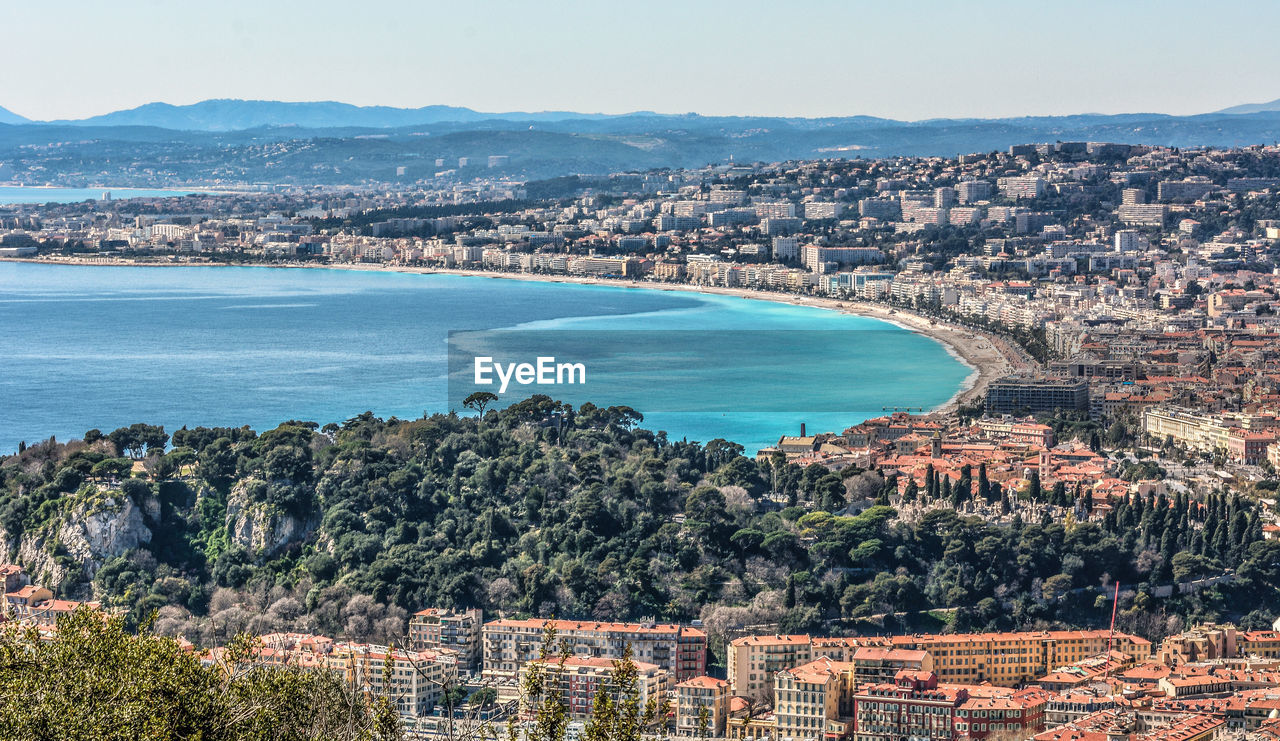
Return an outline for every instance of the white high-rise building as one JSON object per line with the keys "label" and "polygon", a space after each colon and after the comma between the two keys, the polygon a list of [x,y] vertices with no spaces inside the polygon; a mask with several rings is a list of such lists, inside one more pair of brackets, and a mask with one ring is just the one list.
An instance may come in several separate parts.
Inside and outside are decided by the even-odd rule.
{"label": "white high-rise building", "polygon": [[956,194],[958,202],[962,204],[971,204],[983,200],[989,199],[992,192],[992,186],[990,182],[981,180],[974,180],[970,181],[963,181],[957,184],[956,189]]}
{"label": "white high-rise building", "polygon": [[797,237],[789,237],[779,236],[772,239],[772,258],[776,261],[794,260],[799,258],[800,254],[799,241]]}
{"label": "white high-rise building", "polygon": [[1006,197],[1013,199],[1023,199],[1036,198],[1044,193],[1046,185],[1044,178],[1033,175],[1001,178],[999,182],[1002,191]]}
{"label": "white high-rise building", "polygon": [[1114,241],[1115,252],[1136,252],[1143,251],[1149,246],[1149,242],[1146,236],[1139,231],[1126,229],[1115,232]]}

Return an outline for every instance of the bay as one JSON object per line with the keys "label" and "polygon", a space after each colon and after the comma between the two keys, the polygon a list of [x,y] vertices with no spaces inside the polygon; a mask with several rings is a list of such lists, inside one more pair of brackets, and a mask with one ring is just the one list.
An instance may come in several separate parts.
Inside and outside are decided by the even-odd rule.
{"label": "bay", "polygon": [[0,205],[62,203],[79,203],[87,200],[98,201],[103,199],[104,194],[110,194],[111,200],[119,200],[131,198],[148,198],[184,196],[196,192],[185,190],[122,188],[81,188],[0,186]]}
{"label": "bay", "polygon": [[[593,333],[639,329],[685,337],[708,331],[805,331],[813,346],[796,348],[793,362],[828,382],[778,400],[780,367],[775,373],[707,372],[680,380],[693,390],[731,399],[733,411],[673,411],[663,398],[619,397],[607,403],[626,403],[645,415],[644,427],[666,431],[671,439],[730,439],[752,452],[807,424],[808,431],[839,430],[894,407],[936,408],[960,389],[971,371],[935,340],[877,320],[775,302],[685,292],[384,271],[214,267],[65,266],[0,261],[0,452],[55,435],[61,440],[137,422],[178,426],[249,425],[261,432],[289,419],[339,423],[365,411],[407,419],[448,410],[446,341],[451,330],[519,329]],[[591,353],[585,346],[564,348],[563,357]],[[581,404],[570,392],[558,397]]]}

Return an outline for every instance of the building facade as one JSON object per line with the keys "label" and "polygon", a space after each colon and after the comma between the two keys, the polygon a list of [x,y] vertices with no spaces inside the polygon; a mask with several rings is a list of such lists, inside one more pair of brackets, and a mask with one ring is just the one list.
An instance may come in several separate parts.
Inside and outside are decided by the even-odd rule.
{"label": "building facade", "polygon": [[574,657],[620,659],[629,645],[635,661],[651,663],[668,671],[676,682],[706,674],[707,634],[698,628],[673,624],[608,623],[533,619],[525,620],[501,619],[484,624],[482,632],[483,673],[496,678],[514,678],[527,662],[539,657],[545,631],[549,626],[555,630],[557,643],[564,641]]}
{"label": "building facade", "polygon": [[481,609],[473,609],[455,612],[437,608],[428,608],[414,614],[409,623],[409,635],[411,647],[415,650],[446,649],[456,653],[460,670],[468,672],[477,671],[482,657],[481,645],[483,621]]}

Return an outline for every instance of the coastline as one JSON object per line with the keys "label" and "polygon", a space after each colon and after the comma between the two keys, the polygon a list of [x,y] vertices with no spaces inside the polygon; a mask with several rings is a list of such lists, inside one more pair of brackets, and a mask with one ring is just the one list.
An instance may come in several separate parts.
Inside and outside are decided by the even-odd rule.
{"label": "coastline", "polygon": [[779,293],[741,287],[726,287],[554,274],[512,273],[498,271],[356,263],[346,264],[291,264],[202,262],[198,263],[175,262],[157,263],[122,260],[108,262],[73,258],[49,259],[22,257],[0,257],[0,261],[56,265],[72,265],[134,267],[264,267],[282,269],[354,270],[464,276],[497,279],[619,287],[647,290],[688,292],[755,300],[762,300],[816,308],[879,320],[928,337],[942,345],[952,356],[972,370],[964,383],[949,400],[927,413],[946,414],[981,397],[992,381],[1026,366],[1026,360],[1001,340],[988,334],[933,319],[907,310],[891,308],[862,301]]}

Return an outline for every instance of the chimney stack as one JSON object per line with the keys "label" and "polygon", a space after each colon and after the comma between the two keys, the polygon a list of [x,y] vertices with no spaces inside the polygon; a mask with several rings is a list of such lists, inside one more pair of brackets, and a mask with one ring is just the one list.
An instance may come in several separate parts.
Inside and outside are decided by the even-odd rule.
{"label": "chimney stack", "polygon": [[800,432],[800,437],[805,437],[806,435],[806,427],[804,422],[801,423]]}

